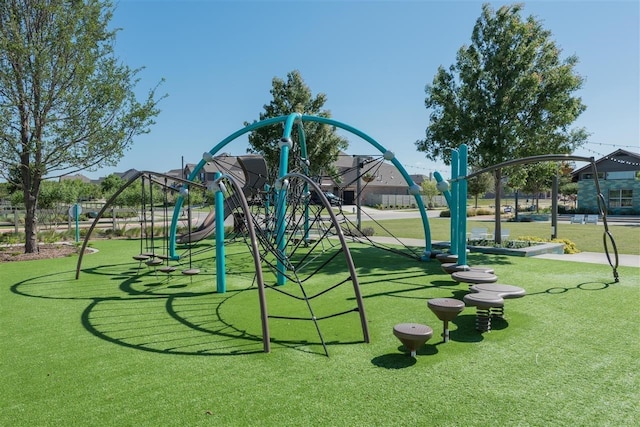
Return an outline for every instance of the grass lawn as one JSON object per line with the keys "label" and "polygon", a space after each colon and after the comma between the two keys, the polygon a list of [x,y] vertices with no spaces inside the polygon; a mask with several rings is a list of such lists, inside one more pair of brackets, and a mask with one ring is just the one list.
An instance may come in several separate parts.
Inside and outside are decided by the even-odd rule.
{"label": "grass lawn", "polygon": [[[560,223],[558,227],[557,234],[558,238],[567,239],[575,243],[578,249],[585,252],[604,252],[603,243],[604,226],[600,225],[574,224]],[[385,220],[378,225],[371,221],[362,221],[362,227],[373,227],[375,231],[375,236],[393,235],[399,237],[415,237],[418,229],[422,234],[422,223],[419,218],[409,219]],[[624,254],[640,254],[640,227],[629,225],[609,225],[609,229],[613,236],[619,253]],[[501,222],[502,229],[509,229],[510,239],[516,239],[520,236],[531,236],[549,239],[551,235],[551,225],[547,222]],[[429,225],[433,241],[450,241],[450,218],[429,218]],[[492,221],[480,221],[472,218],[467,221],[467,231],[474,227],[484,227],[493,233],[494,227]]]}
{"label": "grass lawn", "polygon": [[[636,305],[640,299],[640,268],[619,267],[620,283],[613,283],[610,266],[477,254],[469,255],[470,265],[492,265],[501,282],[526,288],[527,297],[506,301],[506,321],[496,322],[491,333],[480,334],[474,330],[474,308],[466,308],[451,325],[451,342],[441,343],[441,322],[427,309],[426,300],[436,297],[462,298],[468,286],[451,281],[435,261],[419,262],[362,245],[351,246],[365,304],[372,343],[364,344],[356,312],[319,322],[331,356],[326,358],[312,323],[271,318],[272,353],[263,353],[257,292],[249,259],[243,252],[229,252],[227,294],[215,294],[215,265],[210,252],[193,259],[203,273],[193,277],[156,275],[144,265],[141,271],[131,257],[139,248],[138,241],[106,240],[92,243],[100,252],[85,256],[80,280],[74,280],[77,257],[0,264],[0,426],[146,426],[309,425],[344,426],[403,425],[474,426],[635,426],[640,418],[640,327]],[[411,359],[391,332],[394,324],[413,321],[433,326],[435,336]],[[311,301],[318,314],[355,305],[351,286],[342,286]],[[268,289],[267,298],[270,313],[277,314],[304,304]],[[344,273],[338,269],[315,278],[309,288],[340,279]]]}

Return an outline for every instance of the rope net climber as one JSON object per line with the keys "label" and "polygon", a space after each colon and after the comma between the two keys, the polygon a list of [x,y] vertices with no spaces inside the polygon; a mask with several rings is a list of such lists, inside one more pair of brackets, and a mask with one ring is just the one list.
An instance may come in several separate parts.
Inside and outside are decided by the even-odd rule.
{"label": "rope net climber", "polygon": [[[225,206],[232,206],[230,217],[234,223],[226,227],[232,230],[227,237],[228,243],[241,242],[249,246],[256,242],[258,248],[264,287],[270,292],[269,305],[275,309],[267,316],[271,319],[281,319],[312,322],[326,354],[328,355],[325,339],[321,331],[320,322],[340,316],[354,315],[354,320],[360,317],[364,338],[368,342],[368,335],[356,272],[346,242],[328,201],[323,196],[319,205],[310,195],[320,190],[307,176],[293,173],[286,176],[281,187],[269,192],[263,206],[253,206],[248,216],[237,199],[245,196],[241,192],[229,191],[230,186],[226,185]],[[312,300],[320,298],[332,298],[332,304],[322,304],[323,310],[318,311]],[[251,221],[256,241],[251,241],[246,221]]]}

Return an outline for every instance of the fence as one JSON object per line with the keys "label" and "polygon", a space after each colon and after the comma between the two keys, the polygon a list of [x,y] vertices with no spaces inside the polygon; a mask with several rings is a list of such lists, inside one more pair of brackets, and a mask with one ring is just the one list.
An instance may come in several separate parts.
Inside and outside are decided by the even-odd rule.
{"label": "fence", "polygon": [[[366,194],[363,203],[368,206],[376,207],[379,206],[385,208],[399,208],[416,207],[416,201],[415,197],[411,195],[393,194]],[[433,196],[431,203],[432,207],[442,206],[446,206],[446,201],[443,195]],[[429,199],[425,196],[420,196],[425,207],[429,207]]]}
{"label": "fence", "polygon": [[[66,227],[70,231],[75,220],[69,216],[70,205],[59,205],[54,209],[37,209],[37,218],[38,228],[42,230],[59,230]],[[109,210],[101,219],[98,226],[102,228],[123,229],[130,223],[139,223],[139,211],[133,208],[115,208]],[[13,231],[16,234],[24,230],[24,218],[27,212],[23,209],[11,208],[0,209],[0,232],[4,233]],[[102,207],[102,205],[94,205],[84,207],[84,203],[82,209],[83,215],[86,219],[81,221],[83,226],[88,226],[94,221],[93,214],[98,212]]]}

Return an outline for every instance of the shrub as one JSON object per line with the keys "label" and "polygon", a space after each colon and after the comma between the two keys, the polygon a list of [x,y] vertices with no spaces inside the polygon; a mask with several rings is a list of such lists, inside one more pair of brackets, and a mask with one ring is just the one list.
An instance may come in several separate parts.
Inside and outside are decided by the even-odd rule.
{"label": "shrub", "polygon": [[373,236],[374,234],[374,229],[371,227],[365,227],[361,229],[363,230],[359,230],[356,228],[343,229],[343,233],[347,236],[357,237],[368,236]]}
{"label": "shrub", "polygon": [[578,253],[581,251],[576,247],[575,243],[568,239],[563,238],[561,239],[548,239],[542,238],[535,236],[518,236],[518,240],[523,240],[537,242],[543,242],[560,243],[564,244],[564,254],[573,254]]}

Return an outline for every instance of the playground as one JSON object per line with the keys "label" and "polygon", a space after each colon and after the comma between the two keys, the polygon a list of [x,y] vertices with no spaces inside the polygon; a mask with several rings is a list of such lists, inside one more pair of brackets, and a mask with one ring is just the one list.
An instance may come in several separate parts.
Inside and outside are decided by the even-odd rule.
{"label": "playground", "polygon": [[[78,256],[4,264],[0,294],[3,381],[0,393],[1,425],[386,425],[633,425],[638,416],[639,329],[633,304],[638,298],[638,268],[618,265],[617,247],[604,214],[600,228],[609,265],[568,263],[547,259],[522,258],[466,252],[466,148],[462,146],[448,186],[442,176],[436,176],[451,208],[450,251],[442,254],[432,246],[431,229],[420,198],[415,197],[421,221],[413,237],[421,244],[408,246],[399,239],[382,244],[367,237],[358,226],[336,210],[305,172],[304,120],[336,125],[364,139],[380,151],[382,161],[392,162],[406,179],[409,195],[419,192],[395,155],[359,130],[329,119],[293,115],[253,124],[234,133],[207,152],[195,170],[176,187],[163,175],[145,170],[133,179],[142,179],[144,196],[164,198],[161,210],[152,202],[140,213],[141,238],[134,240],[91,240],[93,225],[86,234]],[[210,214],[197,225],[192,220],[190,193],[201,190],[194,179],[202,167],[233,139],[259,126],[282,124],[281,162],[276,181],[270,182],[259,158],[241,157],[234,173],[219,173],[213,186],[214,200]],[[171,210],[166,203],[170,191],[180,196]],[[296,130],[301,148],[293,151],[291,133]],[[554,161],[561,156],[545,156],[530,161]],[[109,208],[109,200],[97,215],[94,225]],[[248,204],[258,196],[260,205]]]}
{"label": "playground", "polygon": [[[104,240],[91,245],[100,252],[86,256],[82,280],[74,280],[77,257],[4,264],[0,297],[2,348],[1,425],[248,425],[363,425],[416,424],[451,425],[453,419],[460,425],[633,425],[638,418],[639,327],[635,313],[639,282],[637,267],[620,267],[620,283],[614,283],[607,265],[572,263],[542,259],[468,255],[474,265],[492,265],[505,283],[514,283],[528,290],[525,298],[508,300],[504,323],[495,323],[490,333],[481,334],[474,329],[474,308],[466,308],[450,325],[450,341],[445,344],[440,336],[441,321],[426,307],[430,298],[460,297],[469,290],[466,284],[454,282],[435,262],[419,262],[364,245],[352,250],[369,323],[370,343],[363,343],[357,314],[323,321],[321,327],[331,355],[327,358],[312,323],[281,319],[271,321],[271,353],[263,353],[259,305],[249,266],[239,261],[228,267],[234,275],[225,294],[218,294],[205,263],[199,276],[173,276],[170,281],[146,266],[137,275],[138,263],[123,254],[137,253],[138,241]],[[435,335],[411,358],[392,333],[393,326],[407,321],[433,326]],[[353,295],[345,286],[329,299],[316,302],[317,313],[335,309],[334,304],[353,306]],[[279,312],[290,301],[269,295],[270,311]]]}

